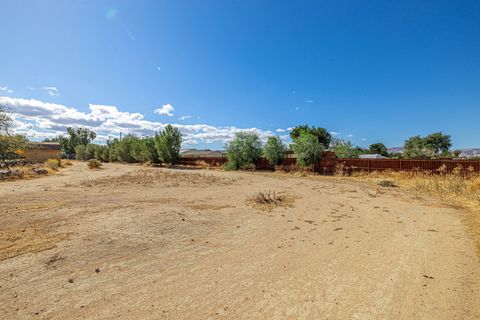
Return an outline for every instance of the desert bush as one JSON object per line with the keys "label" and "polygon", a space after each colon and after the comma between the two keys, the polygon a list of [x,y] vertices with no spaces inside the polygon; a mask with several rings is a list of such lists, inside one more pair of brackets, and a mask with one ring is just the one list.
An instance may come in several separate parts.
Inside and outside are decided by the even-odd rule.
{"label": "desert bush", "polygon": [[228,161],[225,168],[231,170],[236,170],[249,167],[253,164],[254,165],[255,161],[260,157],[262,152],[261,143],[260,139],[258,135],[254,133],[242,132],[237,132],[234,139],[229,142],[226,147]]}
{"label": "desert bush", "polygon": [[90,159],[87,164],[90,169],[99,169],[102,165],[102,164],[99,160],[95,159]]}
{"label": "desert bush", "polygon": [[85,159],[82,160],[89,160],[94,158],[96,153],[97,153],[98,145],[92,144],[87,144],[85,148]]}
{"label": "desert bush", "polygon": [[263,153],[264,157],[268,160],[271,165],[275,166],[280,164],[283,160],[285,155],[286,149],[285,145],[283,143],[278,136],[274,136],[276,137],[269,137],[269,138],[266,144],[263,149]]}
{"label": "desert bush", "polygon": [[58,170],[61,164],[59,159],[48,159],[44,164],[46,168],[53,170]]}
{"label": "desert bush", "polygon": [[300,167],[306,167],[312,165],[321,159],[321,156],[324,149],[323,145],[318,141],[317,137],[311,134],[307,133],[302,133],[296,138],[294,140],[291,146],[293,150],[297,156],[297,162]]}
{"label": "desert bush", "polygon": [[180,153],[182,138],[179,129],[171,125],[167,125],[160,133],[155,136],[154,144],[161,162],[166,163],[171,165],[179,163],[180,158]]}
{"label": "desert bush", "polygon": [[100,161],[104,162],[108,162],[110,158],[109,157],[109,147],[106,145],[98,145],[96,149],[94,154],[94,158]]}
{"label": "desert bush", "polygon": [[378,182],[378,185],[384,187],[395,187],[399,186],[392,180],[389,180],[383,179]]}
{"label": "desert bush", "polygon": [[252,197],[252,200],[256,203],[262,205],[264,205],[277,204],[282,202],[285,201],[286,197],[285,195],[278,194],[274,191],[268,191],[264,192],[259,192]]}
{"label": "desert bush", "polygon": [[74,150],[75,152],[75,159],[77,160],[81,160],[83,161],[88,160],[87,157],[86,150],[86,146],[84,145],[77,145]]}

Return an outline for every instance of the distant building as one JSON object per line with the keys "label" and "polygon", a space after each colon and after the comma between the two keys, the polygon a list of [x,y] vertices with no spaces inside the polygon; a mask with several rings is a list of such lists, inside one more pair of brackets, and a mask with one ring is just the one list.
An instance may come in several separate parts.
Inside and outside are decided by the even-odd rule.
{"label": "distant building", "polygon": [[358,156],[360,157],[358,158],[363,159],[383,159],[387,158],[379,154],[363,154]]}
{"label": "distant building", "polygon": [[43,162],[49,159],[60,159],[61,154],[60,143],[44,142],[32,142],[27,145],[25,152],[25,159],[28,160],[38,162]]}

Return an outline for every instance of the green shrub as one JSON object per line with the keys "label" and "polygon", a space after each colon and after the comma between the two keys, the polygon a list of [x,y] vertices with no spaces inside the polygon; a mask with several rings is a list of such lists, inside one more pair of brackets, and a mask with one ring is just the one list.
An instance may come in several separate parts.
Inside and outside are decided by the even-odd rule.
{"label": "green shrub", "polygon": [[102,165],[102,163],[96,159],[90,159],[87,164],[90,169],[99,169]]}
{"label": "green shrub", "polygon": [[87,144],[85,148],[85,159],[82,160],[88,160],[93,159],[98,148],[98,145],[92,144]]}
{"label": "green shrub", "polygon": [[75,152],[75,156],[76,160],[80,160],[84,161],[89,159],[87,159],[86,146],[84,145],[77,145],[74,150]]}
{"label": "green shrub", "polygon": [[263,152],[264,157],[269,161],[271,165],[276,165],[280,164],[283,160],[285,155],[286,148],[278,136],[274,136],[276,137],[269,137],[268,141],[264,147]]}
{"label": "green shrub", "polygon": [[48,159],[44,164],[46,168],[48,168],[52,170],[58,170],[61,164],[59,159]]}
{"label": "green shrub", "polygon": [[172,165],[178,163],[180,159],[180,154],[181,144],[182,138],[179,129],[171,125],[167,125],[160,133],[155,136],[154,144],[161,162],[170,164]]}
{"label": "green shrub", "polygon": [[109,160],[109,147],[106,145],[98,145],[95,151],[94,158],[100,161],[104,162],[108,162]]}
{"label": "green shrub", "polygon": [[240,132],[236,134],[234,139],[227,144],[227,152],[228,162],[225,167],[228,170],[236,170],[249,167],[254,164],[257,159],[261,156],[262,152],[261,143],[258,135],[254,133]]}
{"label": "green shrub", "polygon": [[293,140],[293,144],[291,146],[297,157],[297,164],[301,167],[311,166],[320,160],[325,147],[319,142],[317,137],[309,133],[301,133],[298,137]]}

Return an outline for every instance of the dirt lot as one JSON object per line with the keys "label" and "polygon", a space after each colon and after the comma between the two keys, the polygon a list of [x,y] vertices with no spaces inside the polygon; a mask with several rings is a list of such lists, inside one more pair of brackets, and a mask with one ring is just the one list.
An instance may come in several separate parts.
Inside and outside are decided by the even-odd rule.
{"label": "dirt lot", "polygon": [[[364,183],[324,177],[297,177],[280,174],[171,170],[108,163],[102,170],[90,171],[84,163],[76,163],[55,175],[32,180],[0,182],[0,319],[297,319],[480,319],[480,263],[473,240],[462,223],[462,212],[432,199],[415,197],[394,188],[383,188]],[[282,195],[289,201],[279,207],[257,206],[249,200],[258,192],[270,190]]]}

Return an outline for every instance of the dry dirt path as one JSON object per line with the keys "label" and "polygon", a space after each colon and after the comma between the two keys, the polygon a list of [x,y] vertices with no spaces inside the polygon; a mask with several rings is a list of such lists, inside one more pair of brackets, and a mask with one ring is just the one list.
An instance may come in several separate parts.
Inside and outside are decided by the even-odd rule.
{"label": "dry dirt path", "polygon": [[[480,319],[480,265],[473,242],[461,222],[462,212],[428,199],[415,198],[398,190],[331,178],[304,178],[275,174],[173,170],[107,163],[103,170],[89,171],[84,163],[75,163],[57,175],[32,180],[0,183],[0,293],[0,319],[346,319]],[[290,207],[278,207],[269,212],[251,206],[247,199],[257,192],[268,190],[283,192],[295,200]]]}

